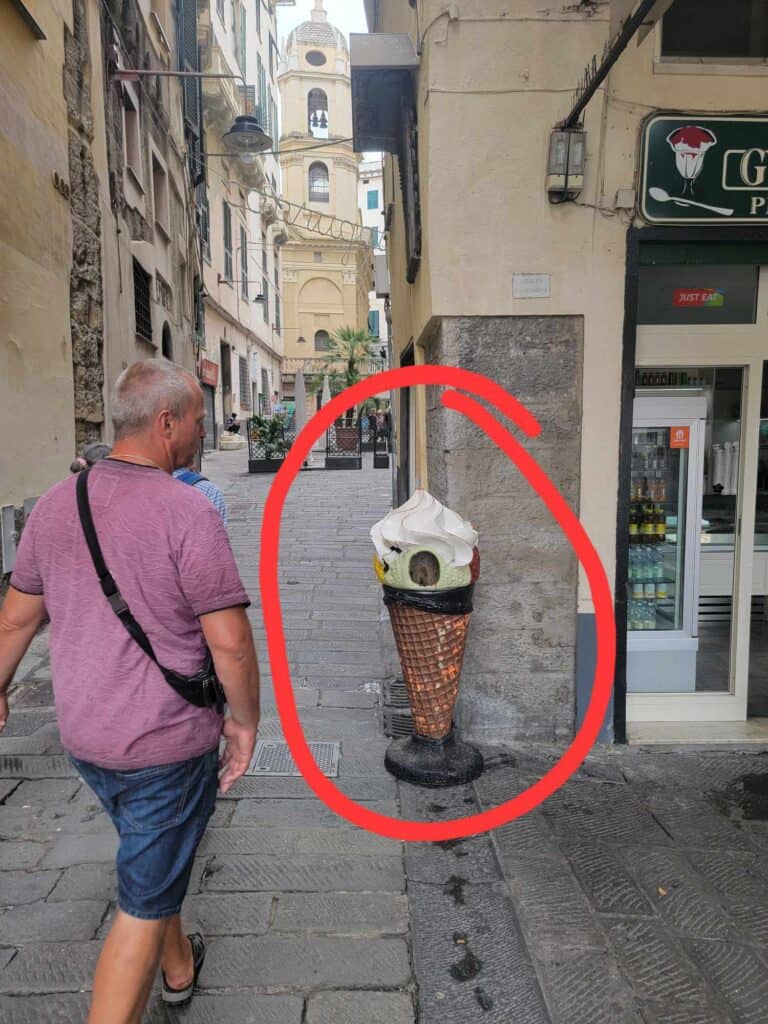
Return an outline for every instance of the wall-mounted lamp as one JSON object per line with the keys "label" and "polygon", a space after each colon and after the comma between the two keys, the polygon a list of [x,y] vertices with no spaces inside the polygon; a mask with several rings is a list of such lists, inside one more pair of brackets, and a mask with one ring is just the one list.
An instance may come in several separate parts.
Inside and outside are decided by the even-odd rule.
{"label": "wall-mounted lamp", "polygon": [[[227,278],[220,273],[217,273],[217,284],[219,285],[223,284],[232,285],[241,285],[245,284],[247,286],[256,282],[245,280],[235,280]],[[265,294],[260,294],[253,297],[252,302],[257,303],[265,301]]]}
{"label": "wall-mounted lamp", "polygon": [[583,187],[583,182],[586,148],[586,132],[580,128],[573,129],[556,129],[551,133],[546,186],[550,202],[557,203],[575,199],[580,193]]}

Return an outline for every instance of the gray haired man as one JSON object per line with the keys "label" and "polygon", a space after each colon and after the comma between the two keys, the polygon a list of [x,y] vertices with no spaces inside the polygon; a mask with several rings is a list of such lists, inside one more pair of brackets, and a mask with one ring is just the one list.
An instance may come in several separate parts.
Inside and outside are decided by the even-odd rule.
{"label": "gray haired man", "polygon": [[[188,464],[204,433],[203,394],[194,376],[159,358],[133,364],[117,380],[113,409],[115,442],[111,455],[88,470],[87,489],[95,531],[107,567],[123,599],[148,638],[157,660],[153,661],[124,627],[101,587],[76,509],[76,478],[68,477],[38,501],[22,538],[8,596],[0,612],[0,731],[8,718],[7,691],[15,671],[46,610],[49,614],[54,693],[62,742],[80,775],[96,792],[118,831],[118,911],[96,969],[89,1024],[140,1024],[158,966],[163,966],[163,999],[176,1005],[189,1000],[206,951],[201,935],[184,936],[180,913],[196,850],[214,806],[217,787],[224,793],[245,772],[253,752],[259,720],[259,675],[252,635],[245,609],[250,604],[239,577],[227,534],[216,508],[194,487],[179,487],[171,472]],[[158,665],[188,678],[196,675],[209,649],[231,711],[225,720],[214,707],[194,706],[172,688]],[[227,741],[221,760],[218,753],[221,731]]]}

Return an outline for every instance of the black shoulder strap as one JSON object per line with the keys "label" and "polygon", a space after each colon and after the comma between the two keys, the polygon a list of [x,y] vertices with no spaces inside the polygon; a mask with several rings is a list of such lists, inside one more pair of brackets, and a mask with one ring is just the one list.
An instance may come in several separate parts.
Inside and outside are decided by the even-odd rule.
{"label": "black shoulder strap", "polygon": [[159,663],[149,640],[142,628],[133,616],[123,598],[114,579],[106,567],[94,525],[88,495],[87,479],[91,468],[79,472],[76,484],[77,507],[86,542],[103,592],[113,610],[131,636],[150,658],[163,670]]}

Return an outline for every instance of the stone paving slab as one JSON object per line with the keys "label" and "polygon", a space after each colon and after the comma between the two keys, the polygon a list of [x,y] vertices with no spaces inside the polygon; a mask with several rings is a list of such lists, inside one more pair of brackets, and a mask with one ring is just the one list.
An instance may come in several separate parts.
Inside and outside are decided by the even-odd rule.
{"label": "stone paving slab", "polygon": [[[265,799],[318,799],[303,778],[275,777],[260,778],[242,777],[220,800]],[[394,800],[397,794],[396,780],[386,777],[357,777],[331,778],[332,783],[343,793],[353,799],[372,800]]]}
{"label": "stone paving slab", "polygon": [[10,840],[2,840],[0,844],[0,870],[30,869],[39,864],[46,852],[46,845],[38,843]]}
{"label": "stone paving slab", "polygon": [[[62,871],[52,873],[59,875],[59,880],[47,898],[49,902],[92,899],[109,901],[115,898],[117,888],[116,877],[116,870],[113,863],[110,861],[101,863],[77,864],[66,868]],[[38,872],[45,875],[51,872]]]}
{"label": "stone paving slab", "polygon": [[321,854],[325,856],[401,856],[402,843],[358,829],[316,828],[299,829],[293,828],[253,828],[232,826],[228,828],[208,829],[204,836],[199,851],[202,856],[226,854],[247,855],[269,855],[289,858],[297,854]]}
{"label": "stone paving slab", "polygon": [[54,870],[31,872],[18,870],[0,872],[0,907],[15,907],[45,899],[54,887],[60,876],[60,872]]}
{"label": "stone paving slab", "polygon": [[495,852],[488,838],[480,837],[475,839],[461,839],[430,843],[407,843],[405,847],[405,857],[406,873],[409,881],[424,882],[434,884],[454,876],[460,876],[470,882],[498,881],[501,877]]}
{"label": "stone paving slab", "polygon": [[342,991],[318,993],[309,999],[305,1024],[414,1024],[415,1019],[412,999],[407,995],[399,993]]}
{"label": "stone paving slab", "polygon": [[[248,799],[239,802],[232,819],[233,826],[294,828],[319,827],[351,828],[355,826],[316,800],[306,800],[296,799],[280,801]],[[390,800],[365,802],[368,809],[387,816],[400,817],[396,802]]]}
{"label": "stone paving slab", "polygon": [[14,701],[13,711],[2,733],[3,737],[31,736],[46,724],[55,721],[55,713],[54,709],[31,711],[17,708]]}
{"label": "stone paving slab", "polygon": [[70,778],[76,774],[69,759],[64,755],[48,756],[0,755],[0,778],[6,779],[10,778],[21,779]]}
{"label": "stone paving slab", "polygon": [[87,940],[95,937],[107,910],[107,902],[87,900],[60,903],[37,902],[0,911],[0,945],[12,945],[37,942],[52,942],[68,940]]}
{"label": "stone paving slab", "polygon": [[114,862],[118,847],[118,838],[114,831],[85,836],[61,834],[56,837],[51,847],[46,854],[41,864],[42,868],[64,868],[85,863]]}
{"label": "stone paving slab", "polygon": [[660,1002],[644,1002],[640,1001],[639,1010],[643,1024],[733,1024],[733,1017],[713,1007],[675,1006]]}
{"label": "stone paving slab", "polygon": [[95,967],[101,947],[101,942],[41,942],[22,947],[7,967],[0,972],[0,994],[22,994],[90,991]]}
{"label": "stone paving slab", "polygon": [[7,779],[5,780],[0,780],[0,804],[4,804],[12,799],[12,795],[14,792],[21,784],[18,780]]}
{"label": "stone paving slab", "polygon": [[535,972],[518,929],[512,904],[502,885],[468,885],[453,887],[409,883],[408,896],[412,919],[414,961],[419,987],[420,1023],[426,1024],[463,1024],[477,1019],[493,1024],[548,1024],[550,1020],[544,1005]]}
{"label": "stone paving slab", "polygon": [[635,1004],[632,991],[622,977],[614,958],[608,953],[572,951],[570,955],[559,954],[546,961],[541,970],[544,993],[553,1021],[571,1024],[643,1024]]}
{"label": "stone paving slab", "polygon": [[407,944],[399,938],[371,939],[253,937],[213,939],[200,978],[201,988],[252,987],[267,991],[278,991],[282,989],[355,988],[396,988],[406,986],[411,978]]}
{"label": "stone paving slab", "polygon": [[264,934],[268,930],[274,901],[274,897],[269,894],[256,894],[249,892],[238,892],[235,896],[222,892],[218,892],[214,895],[205,894],[189,896],[184,903],[184,919],[187,926],[196,925],[205,936],[250,935]]}
{"label": "stone paving slab", "polygon": [[732,943],[722,943],[698,941],[692,941],[684,944],[690,955],[723,996],[734,1019],[739,1024],[763,1024],[768,1018],[768,974],[765,963],[751,949]]}
{"label": "stone paving slab", "polygon": [[544,860],[536,861],[506,859],[504,873],[518,913],[524,936],[529,948],[540,960],[548,960],[565,948],[599,950],[604,950],[607,944],[605,936],[595,919],[588,904],[567,862]]}
{"label": "stone paving slab", "polygon": [[408,928],[408,908],[405,896],[388,893],[368,892],[363,900],[356,894],[334,892],[327,894],[307,894],[285,893],[280,895],[277,901],[272,928],[273,932],[294,932],[346,936],[370,936],[404,934]]}
{"label": "stone paving slab", "polygon": [[69,779],[44,779],[25,781],[18,784],[11,795],[4,802],[5,807],[44,806],[51,805],[60,808],[71,800],[82,786],[77,778]]}
{"label": "stone paving slab", "polygon": [[[159,1001],[151,1006],[146,1017],[146,1024],[175,1024],[182,1019],[185,1024],[283,1024],[302,1024],[303,1000],[299,997],[250,994],[237,995],[195,996],[190,1006],[181,1013],[165,1008]],[[86,993],[69,995],[49,994],[44,996],[0,997],[0,1024],[79,1024],[86,1019],[90,998]]]}
{"label": "stone paving slab", "polygon": [[277,891],[306,892],[399,892],[405,888],[401,857],[337,857],[332,860],[325,856],[294,854],[288,859],[266,855],[233,857],[225,855],[217,856],[208,869],[204,883],[204,891],[231,892],[273,892]]}
{"label": "stone paving slab", "polygon": [[616,953],[619,966],[631,985],[634,994],[641,999],[666,1001],[696,1006],[706,1000],[705,980],[682,951],[679,941],[674,940],[656,920],[627,920],[617,919],[606,922],[606,927]]}

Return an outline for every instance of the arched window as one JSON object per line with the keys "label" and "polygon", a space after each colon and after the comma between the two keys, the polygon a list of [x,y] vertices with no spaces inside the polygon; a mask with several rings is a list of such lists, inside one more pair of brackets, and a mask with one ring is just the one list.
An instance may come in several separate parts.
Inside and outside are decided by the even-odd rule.
{"label": "arched window", "polygon": [[308,132],[316,138],[328,138],[328,101],[326,93],[322,89],[314,88],[308,93]]}
{"label": "arched window", "polygon": [[329,202],[330,187],[328,167],[323,163],[319,162],[314,162],[309,169],[309,200],[312,202]]}
{"label": "arched window", "polygon": [[319,330],[315,333],[314,342],[315,352],[326,352],[330,350],[330,337],[328,332],[324,330]]}
{"label": "arched window", "polygon": [[161,343],[162,347],[162,354],[166,359],[171,360],[173,359],[173,353],[172,338],[169,324],[165,322],[162,329],[162,339]]}

